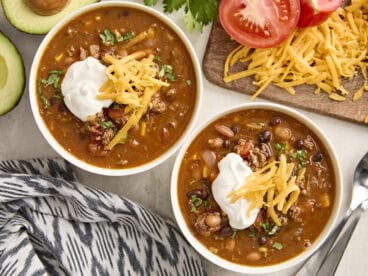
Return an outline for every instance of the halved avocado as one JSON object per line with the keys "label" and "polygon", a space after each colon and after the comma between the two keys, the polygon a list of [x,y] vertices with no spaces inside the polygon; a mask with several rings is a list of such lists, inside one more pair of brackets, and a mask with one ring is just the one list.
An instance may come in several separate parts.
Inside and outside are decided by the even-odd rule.
{"label": "halved avocado", "polygon": [[6,113],[15,107],[19,101],[22,95],[24,90],[25,80],[25,74],[24,65],[21,56],[16,48],[9,39],[0,32],[0,116]]}
{"label": "halved avocado", "polygon": [[5,15],[11,24],[18,29],[24,32],[32,34],[44,34],[48,32],[57,22],[70,13],[77,9],[81,7],[92,3],[99,2],[99,0],[74,0],[70,1],[65,8],[58,13],[53,15],[47,16],[38,15],[32,10],[28,6],[24,0],[1,0],[1,2]]}

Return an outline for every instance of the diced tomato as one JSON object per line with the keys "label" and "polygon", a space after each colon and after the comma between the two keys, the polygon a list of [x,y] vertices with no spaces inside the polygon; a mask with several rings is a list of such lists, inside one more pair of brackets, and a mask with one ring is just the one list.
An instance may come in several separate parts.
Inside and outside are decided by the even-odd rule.
{"label": "diced tomato", "polygon": [[300,0],[301,8],[301,13],[300,18],[298,24],[299,27],[304,27],[315,26],[320,24],[326,20],[331,14],[333,12],[339,8],[342,4],[342,0]]}
{"label": "diced tomato", "polygon": [[219,9],[219,18],[222,25],[226,32],[235,40],[241,44],[254,48],[267,48],[272,47],[282,42],[295,28],[298,22],[300,14],[300,0],[222,0]]}

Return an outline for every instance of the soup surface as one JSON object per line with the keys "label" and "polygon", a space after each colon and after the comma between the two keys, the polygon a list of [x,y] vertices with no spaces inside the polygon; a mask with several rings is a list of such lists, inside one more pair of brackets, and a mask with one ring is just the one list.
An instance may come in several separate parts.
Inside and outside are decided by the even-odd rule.
{"label": "soup surface", "polygon": [[[151,161],[169,149],[182,135],[192,116],[196,97],[196,79],[189,52],[176,34],[156,17],[134,9],[117,7],[98,9],[80,16],[63,27],[50,42],[43,54],[38,69],[38,78],[37,87],[40,113],[49,130],[57,141],[68,151],[79,159],[99,167],[114,168],[134,167]],[[100,112],[88,117],[88,121],[82,121],[72,114],[65,104],[61,89],[65,74],[70,66],[76,62],[85,60],[89,57],[93,57],[105,65],[109,65],[105,58],[107,54],[114,59],[119,60],[136,53],[143,53],[144,58],[152,59],[157,70],[156,79],[168,86],[162,86],[151,98],[146,111],[138,122],[133,122],[127,134],[122,135],[122,139],[110,147],[112,140],[129,121],[131,114],[138,115],[141,102],[137,104],[137,111],[123,102],[114,102],[109,106],[103,108]],[[142,92],[137,92],[136,97],[142,96]],[[114,71],[110,75],[114,79]]]}
{"label": "soup surface", "polygon": [[[294,119],[284,114],[272,111],[256,109],[232,113],[221,118],[211,124],[198,134],[187,150],[180,167],[178,179],[178,198],[181,211],[194,236],[212,252],[232,262],[255,266],[261,266],[279,263],[294,257],[310,246],[323,230],[330,217],[334,203],[335,195],[335,180],[333,170],[328,153],[319,140],[307,127]],[[298,198],[285,212],[274,206],[277,223],[271,218],[269,208],[273,201],[267,200],[271,189],[265,194],[255,220],[250,226],[244,229],[234,229],[229,224],[229,216],[219,206],[214,197],[213,185],[217,180],[219,173],[218,163],[230,153],[234,153],[240,156],[245,165],[251,168],[253,175],[272,163],[277,164],[276,169],[280,169],[282,158],[286,157],[288,167],[292,168],[288,181],[293,183]],[[294,194],[290,193],[285,200],[290,201]],[[264,175],[272,170],[266,168]],[[238,212],[247,212],[245,209]]]}

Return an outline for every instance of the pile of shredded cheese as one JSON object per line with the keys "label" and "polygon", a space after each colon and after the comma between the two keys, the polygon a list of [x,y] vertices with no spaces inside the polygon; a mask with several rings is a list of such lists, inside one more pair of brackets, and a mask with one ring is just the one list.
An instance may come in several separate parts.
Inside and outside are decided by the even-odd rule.
{"label": "pile of shredded cheese", "polygon": [[[228,55],[224,68],[224,81],[229,82],[249,76],[254,76],[256,85],[260,87],[252,97],[256,97],[272,82],[293,95],[295,94],[294,87],[303,84],[316,85],[316,95],[321,91],[326,92],[332,100],[344,101],[349,92],[345,90],[341,83],[342,78],[352,79],[357,73],[359,68],[364,79],[364,85],[353,94],[353,101],[358,100],[362,95],[363,91],[368,91],[368,80],[367,76],[368,60],[368,0],[352,0],[352,4],[344,9],[340,8],[325,22],[318,26],[296,30],[289,36],[287,40],[277,47],[266,49],[254,49],[240,45]],[[237,61],[248,64],[246,70],[234,73],[229,73],[230,69]]]}
{"label": "pile of shredded cheese", "polygon": [[285,155],[280,155],[280,161],[273,161],[260,170],[249,175],[242,186],[228,195],[231,199],[232,203],[243,197],[252,203],[248,210],[249,214],[254,208],[262,208],[264,205],[267,209],[267,212],[277,226],[282,225],[276,213],[275,208],[285,214],[286,214],[289,209],[297,200],[300,193],[300,188],[295,184],[298,182],[304,177],[305,167],[299,170],[298,176],[291,176],[295,165],[294,163],[287,163]]}
{"label": "pile of shredded cheese", "polygon": [[162,81],[158,78],[159,72],[159,67],[153,60],[153,55],[146,56],[145,51],[139,51],[119,59],[109,55],[104,55],[104,61],[110,64],[107,68],[107,72],[108,80],[104,83],[100,89],[101,93],[97,95],[97,99],[110,99],[117,103],[126,105],[125,111],[129,116],[127,123],[122,127],[105,149],[110,150],[126,136],[130,128],[138,124],[143,115],[147,112],[152,97],[162,86],[170,86],[167,82]]}

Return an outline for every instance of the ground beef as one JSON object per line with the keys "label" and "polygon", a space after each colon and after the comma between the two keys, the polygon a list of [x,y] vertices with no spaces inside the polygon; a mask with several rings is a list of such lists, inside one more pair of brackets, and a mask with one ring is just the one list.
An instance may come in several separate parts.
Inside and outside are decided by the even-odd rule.
{"label": "ground beef", "polygon": [[301,209],[300,207],[295,205],[296,204],[293,204],[288,211],[288,215],[293,221],[297,222],[301,222],[300,213],[301,215]]}
{"label": "ground beef", "polygon": [[156,113],[162,113],[166,111],[167,107],[166,103],[162,100],[159,94],[155,94],[152,99],[151,102],[151,110]]}
{"label": "ground beef", "polygon": [[253,171],[256,171],[260,169],[266,165],[269,157],[269,153],[265,150],[258,146],[248,152],[250,153],[246,159],[247,160],[249,165]]}

